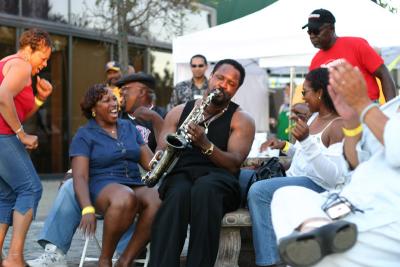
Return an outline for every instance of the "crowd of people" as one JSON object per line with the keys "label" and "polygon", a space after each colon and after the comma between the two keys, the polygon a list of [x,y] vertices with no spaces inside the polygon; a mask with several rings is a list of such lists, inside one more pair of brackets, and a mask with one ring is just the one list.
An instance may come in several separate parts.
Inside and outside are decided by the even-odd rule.
{"label": "crowd of people", "polygon": [[[88,122],[77,130],[70,144],[69,154],[71,170],[61,186],[38,239],[45,252],[40,257],[25,262],[23,251],[27,232],[36,212],[42,193],[42,186],[28,152],[39,147],[37,137],[24,132],[23,122],[34,114],[52,93],[52,84],[38,75],[51,56],[52,44],[48,33],[39,29],[29,29],[21,35],[19,49],[16,53],[0,60],[0,227],[0,249],[2,249],[9,226],[13,226],[10,246],[6,257],[0,260],[0,265],[6,267],[34,266],[38,267],[67,266],[66,259],[75,231],[79,228],[87,238],[94,235],[99,217],[104,219],[102,243],[98,266],[130,267],[150,242],[150,267],[178,267],[185,240],[189,239],[186,266],[195,267],[214,266],[218,253],[221,221],[226,212],[237,210],[245,194],[252,221],[253,241],[257,266],[397,266],[400,261],[400,221],[398,209],[400,205],[400,147],[396,133],[400,131],[400,104],[395,85],[382,59],[364,38],[338,37],[335,31],[335,17],[329,10],[317,9],[310,14],[306,27],[312,45],[320,49],[313,58],[302,86],[303,103],[290,106],[291,99],[285,102],[284,111],[293,122],[293,127],[288,128],[292,141],[286,134],[282,139],[270,138],[261,145],[260,150],[272,148],[292,159],[285,177],[277,177],[256,181],[244,195],[242,183],[253,174],[240,169],[250,151],[255,134],[255,123],[251,116],[232,100],[246,78],[245,68],[236,60],[224,59],[215,63],[208,78],[204,75],[209,66],[205,56],[196,54],[189,61],[193,77],[176,85],[166,111],[155,105],[156,80],[152,75],[130,69],[124,75],[118,62],[112,60],[105,65],[106,81],[88,87],[80,104],[81,112]],[[172,147],[175,151],[156,187],[147,186],[141,178],[163,160]],[[172,135],[183,142],[183,148],[176,148],[165,138]],[[380,107],[377,102],[380,93],[377,78],[387,103]],[[36,91],[31,87],[32,76],[36,76]],[[112,263],[116,253],[118,260]]]}

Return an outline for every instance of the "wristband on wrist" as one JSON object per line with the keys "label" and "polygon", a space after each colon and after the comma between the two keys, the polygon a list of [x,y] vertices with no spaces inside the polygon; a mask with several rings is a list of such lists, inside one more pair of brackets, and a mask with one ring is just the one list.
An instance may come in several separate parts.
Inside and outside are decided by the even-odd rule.
{"label": "wristband on wrist", "polygon": [[94,214],[95,212],[95,208],[92,206],[89,206],[85,207],[82,211],[82,216],[83,216],[87,214]]}
{"label": "wristband on wrist", "polygon": [[44,103],[44,101],[40,99],[38,98],[40,97],[35,96],[34,98],[35,100],[35,104],[39,107],[41,107]]}
{"label": "wristband on wrist", "polygon": [[22,124],[15,132],[16,135],[24,130]]}
{"label": "wristband on wrist", "polygon": [[365,117],[368,112],[369,111],[373,108],[375,107],[379,107],[379,105],[378,104],[373,102],[374,103],[371,103],[363,109],[360,115],[360,121],[361,123],[365,123],[364,121]]}
{"label": "wristband on wrist", "polygon": [[354,137],[362,133],[363,129],[361,123],[359,126],[353,129],[350,129],[342,128],[342,130],[345,136],[350,137]]}
{"label": "wristband on wrist", "polygon": [[285,141],[285,145],[282,150],[282,152],[287,153],[291,146],[291,143],[287,141]]}

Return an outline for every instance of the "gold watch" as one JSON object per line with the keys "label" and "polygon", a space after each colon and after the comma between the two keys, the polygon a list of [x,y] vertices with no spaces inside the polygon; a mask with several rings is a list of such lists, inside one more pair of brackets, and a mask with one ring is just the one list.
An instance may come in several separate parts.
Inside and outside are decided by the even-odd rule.
{"label": "gold watch", "polygon": [[212,142],[211,145],[208,149],[204,150],[202,150],[202,152],[203,154],[208,156],[212,154],[214,149],[214,145]]}

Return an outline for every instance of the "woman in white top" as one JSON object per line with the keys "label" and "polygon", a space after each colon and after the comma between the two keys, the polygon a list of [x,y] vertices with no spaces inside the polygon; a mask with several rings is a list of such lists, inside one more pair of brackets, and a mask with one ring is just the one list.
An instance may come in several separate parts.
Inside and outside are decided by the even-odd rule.
{"label": "woman in white top", "polygon": [[[256,257],[256,265],[261,266],[273,266],[279,262],[276,238],[272,227],[270,206],[274,192],[281,187],[295,185],[305,187],[317,192],[333,189],[344,182],[343,174],[346,168],[342,155],[342,144],[343,134],[341,130],[342,126],[342,121],[335,109],[327,90],[329,71],[325,68],[319,68],[307,73],[303,87],[303,97],[313,115],[307,123],[298,117],[292,134],[297,141],[286,152],[293,157],[291,166],[287,173],[287,177],[281,177],[258,181],[251,186],[248,195],[248,204],[252,221],[253,241]],[[263,145],[281,149],[288,148],[289,144],[275,139],[268,141]]]}
{"label": "woman in white top", "polygon": [[[347,63],[343,63],[331,70],[330,86],[330,92],[337,108],[344,120],[345,133],[344,152],[352,172],[350,183],[344,187],[340,195],[342,199],[348,201],[347,206],[353,207],[353,211],[348,214],[341,214],[348,208],[341,204],[345,209],[331,209],[326,213],[322,210],[327,198],[332,199],[332,195],[320,194],[298,187],[289,187],[283,188],[276,192],[272,204],[272,214],[274,227],[278,238],[291,234],[294,229],[302,233],[295,233],[285,238],[281,239],[280,250],[285,261],[292,266],[307,266],[319,262],[318,267],[336,266],[357,267],[363,266],[386,267],[394,267],[400,265],[400,143],[399,139],[400,125],[400,97],[395,98],[380,109],[368,99],[365,82],[360,72]],[[327,214],[333,215],[335,210],[341,215],[345,215],[345,221],[339,220],[332,222]],[[330,255],[322,260],[325,255],[335,252],[341,252],[352,247],[344,253]],[[298,253],[293,254],[289,252],[294,250]],[[356,242],[357,231],[358,227],[358,237]],[[362,128],[360,122],[364,123]]]}

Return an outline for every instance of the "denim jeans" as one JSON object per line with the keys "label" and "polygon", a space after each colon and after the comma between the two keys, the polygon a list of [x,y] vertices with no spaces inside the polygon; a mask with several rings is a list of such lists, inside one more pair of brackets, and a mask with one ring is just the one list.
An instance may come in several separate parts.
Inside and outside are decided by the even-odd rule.
{"label": "denim jeans", "polygon": [[33,218],[35,218],[37,207],[42,194],[42,185],[26,149],[22,143],[17,139],[15,135],[0,135],[0,223],[11,225],[13,212],[15,210],[22,214],[24,214],[31,209],[33,210]]}
{"label": "denim jeans", "polygon": [[242,201],[241,202],[241,207],[246,207],[247,200],[246,197],[246,192],[248,183],[252,175],[254,174],[255,170],[250,169],[246,169],[242,168],[240,171],[239,180],[241,196]]}
{"label": "denim jeans", "polygon": [[[70,248],[74,234],[81,221],[81,208],[75,196],[73,185],[73,180],[69,179],[63,184],[58,193],[51,209],[45,221],[44,226],[39,236],[38,242],[43,248],[47,243],[51,243],[57,246],[65,255]],[[120,254],[124,251],[135,229],[135,224],[132,225],[119,241],[116,251]]]}
{"label": "denim jeans", "polygon": [[310,178],[304,177],[278,177],[276,178],[268,179],[256,182],[250,188],[248,195],[248,206],[252,221],[253,241],[256,257],[256,264],[260,266],[264,266],[276,264],[279,260],[276,237],[274,231],[271,218],[271,202],[275,191],[280,188],[286,186],[301,186],[310,189],[319,193],[326,190],[315,183]]}

